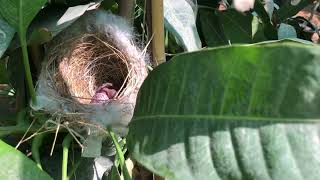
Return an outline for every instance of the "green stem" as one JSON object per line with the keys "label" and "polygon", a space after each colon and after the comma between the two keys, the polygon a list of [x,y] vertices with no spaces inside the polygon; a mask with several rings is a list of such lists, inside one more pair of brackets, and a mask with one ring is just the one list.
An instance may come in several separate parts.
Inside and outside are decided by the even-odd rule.
{"label": "green stem", "polygon": [[63,148],[63,152],[62,169],[62,180],[66,180],[70,179],[68,177],[68,172],[67,174],[68,168],[68,154],[70,145],[73,139],[72,135],[70,134],[68,134],[64,139],[62,144]]}
{"label": "green stem", "polygon": [[[0,127],[0,137],[2,137],[10,134],[14,134],[25,133],[29,127],[29,125],[18,125],[14,126],[10,126]],[[35,132],[41,127],[37,126],[34,126],[29,129],[29,133]]]}
{"label": "green stem", "polygon": [[25,72],[28,88],[31,98],[33,103],[36,104],[36,94],[34,88],[32,77],[30,69],[29,59],[28,55],[27,46],[26,37],[26,33],[20,30],[19,35],[22,51],[23,57],[23,61]]}
{"label": "green stem", "polygon": [[42,170],[42,168],[40,156],[39,150],[42,144],[44,138],[46,134],[47,133],[42,133],[44,134],[40,134],[36,136],[35,136],[32,142],[31,151],[32,149],[32,156],[33,158],[36,162],[38,167]]}
{"label": "green stem", "polygon": [[108,132],[111,137],[116,149],[116,153],[119,159],[120,165],[121,170],[123,174],[125,180],[131,180],[131,178],[128,171],[127,167],[126,167],[124,155],[119,144],[117,139],[118,139],[115,134],[111,129],[112,128],[108,128]]}
{"label": "green stem", "polygon": [[27,110],[25,109],[22,110],[17,113],[16,120],[16,122],[18,126],[21,125],[19,126],[27,125],[28,123],[29,116],[27,116]]}
{"label": "green stem", "polygon": [[75,173],[75,172],[81,163],[81,159],[79,159],[73,167],[69,174],[68,175],[69,180]]}

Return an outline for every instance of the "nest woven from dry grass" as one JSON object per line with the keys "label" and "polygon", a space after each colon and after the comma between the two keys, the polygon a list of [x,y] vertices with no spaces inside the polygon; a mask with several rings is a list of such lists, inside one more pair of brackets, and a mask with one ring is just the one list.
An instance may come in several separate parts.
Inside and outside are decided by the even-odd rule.
{"label": "nest woven from dry grass", "polygon": [[[86,14],[61,33],[49,44],[47,55],[40,74],[37,85],[37,94],[38,104],[31,106],[36,110],[42,110],[58,116],[69,123],[78,122],[92,123],[104,127],[110,125],[118,126],[116,125],[126,126],[132,118],[134,108],[138,91],[143,81],[147,75],[146,62],[147,64],[147,57],[139,47],[134,42],[132,31],[123,19],[108,13],[100,11],[94,11]],[[115,96],[98,104],[91,103],[98,88],[106,83],[111,83],[113,87],[117,92]]]}
{"label": "nest woven from dry grass", "polygon": [[[48,58],[49,61],[47,65],[48,75],[53,76],[52,79],[56,87],[56,91],[60,93],[62,97],[67,98],[73,97],[72,98],[82,104],[90,104],[91,101],[97,89],[105,83],[112,83],[119,94],[114,99],[124,98],[121,93],[126,90],[130,90],[135,87],[134,81],[141,77],[135,77],[134,71],[128,72],[133,67],[128,64],[128,58],[112,44],[109,42],[105,42],[95,35],[93,34],[87,34],[75,39],[68,43],[63,44],[68,47],[72,46],[66,54],[60,54],[59,51],[51,53],[51,57]],[[49,72],[51,68],[53,71]],[[59,64],[56,64],[57,60]],[[102,103],[107,103],[107,101]]]}

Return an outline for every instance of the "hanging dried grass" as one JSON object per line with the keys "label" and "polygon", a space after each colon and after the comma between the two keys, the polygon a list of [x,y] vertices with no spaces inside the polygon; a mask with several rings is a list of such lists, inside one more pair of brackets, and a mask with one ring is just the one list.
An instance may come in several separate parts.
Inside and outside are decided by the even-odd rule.
{"label": "hanging dried grass", "polygon": [[[48,46],[47,56],[41,70],[37,85],[37,105],[32,105],[33,109],[38,110],[43,110],[55,116],[59,115],[59,121],[64,122],[70,127],[78,130],[84,127],[88,127],[88,124],[95,126],[104,127],[108,125],[125,127],[128,124],[132,117],[137,94],[140,87],[147,74],[146,64],[147,62],[147,56],[135,45],[132,33],[132,31],[123,19],[114,15],[101,11],[87,13],[56,37]],[[97,93],[101,87],[108,87],[107,91],[113,92],[112,96],[100,99]]]}

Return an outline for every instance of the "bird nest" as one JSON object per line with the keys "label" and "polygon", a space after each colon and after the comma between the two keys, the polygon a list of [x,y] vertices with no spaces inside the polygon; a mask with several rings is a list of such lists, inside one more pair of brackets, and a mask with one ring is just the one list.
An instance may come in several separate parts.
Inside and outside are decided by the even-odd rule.
{"label": "bird nest", "polygon": [[[64,53],[61,53],[61,47],[59,47],[50,53],[46,69],[47,73],[46,73],[54,84],[54,88],[61,96],[61,98],[71,98],[78,103],[85,104],[106,104],[113,100],[121,100],[131,94],[125,93],[135,89],[141,76],[137,76],[137,71],[132,71],[133,66],[130,63],[128,57],[114,46],[111,42],[104,41],[95,35],[93,34],[86,34],[84,35],[68,41],[70,42],[64,42],[63,45],[68,47],[68,51]],[[110,97],[104,98],[94,96],[99,88],[104,85],[109,83],[111,91],[113,89],[116,93]]]}
{"label": "bird nest", "polygon": [[31,106],[36,110],[44,110],[61,121],[67,121],[69,124],[82,122],[82,124],[94,124],[103,127],[110,126],[126,126],[132,118],[134,108],[138,91],[143,81],[147,75],[146,62],[146,55],[134,42],[132,32],[123,19],[108,13],[99,12],[88,13],[82,17],[56,37],[48,47],[47,55],[38,79],[37,88],[37,104]]}

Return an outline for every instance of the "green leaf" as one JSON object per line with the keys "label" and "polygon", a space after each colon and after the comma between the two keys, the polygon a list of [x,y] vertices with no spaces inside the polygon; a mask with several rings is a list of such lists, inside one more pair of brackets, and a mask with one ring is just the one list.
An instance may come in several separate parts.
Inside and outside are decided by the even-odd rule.
{"label": "green leaf", "polygon": [[39,15],[37,15],[33,22],[30,26],[30,32],[38,31],[40,29],[48,29],[49,32],[53,34],[51,35],[54,37],[60,33],[62,31],[73,23],[76,19],[58,25],[58,22],[63,15],[64,15],[67,10],[67,8],[60,8],[52,7],[48,7],[40,11]]}
{"label": "green leaf", "polygon": [[274,10],[275,7],[274,2],[273,0],[263,0],[264,8],[266,12],[267,12],[270,19],[272,19],[273,14]]}
{"label": "green leaf", "polygon": [[164,23],[166,28],[181,42],[183,46],[186,51],[192,51],[197,50],[201,48],[201,42],[196,26],[196,21],[195,14],[190,4],[184,0],[177,0],[173,1],[169,0],[164,0]]}
{"label": "green leaf", "polygon": [[[105,10],[109,10],[113,13],[116,14],[118,10],[118,5],[116,1],[117,0],[109,0],[105,1],[102,1],[101,3],[101,7]],[[137,3],[138,7],[140,5],[141,8],[143,6],[139,4],[138,4]],[[136,2],[138,3],[138,2],[142,4],[144,4],[140,1]]]}
{"label": "green leaf", "polygon": [[0,17],[0,49],[0,59],[8,47],[15,33],[15,30],[3,19],[2,18],[0,14]]}
{"label": "green leaf", "polygon": [[286,0],[284,4],[282,5],[278,11],[275,11],[276,16],[281,22],[295,15],[301,10],[305,7],[310,4],[312,4],[313,0]]}
{"label": "green leaf", "polygon": [[[47,7],[41,10],[34,19],[30,25],[27,32],[27,41],[28,45],[42,44],[49,41],[54,37],[58,35],[58,34],[69,26],[74,22],[81,16],[83,15],[83,11],[91,10],[96,8],[97,3],[89,3],[89,4],[72,7],[68,8],[60,7]],[[13,41],[12,45],[9,48],[14,49],[20,47],[19,40],[17,36]]]}
{"label": "green leaf", "polygon": [[32,3],[26,0],[0,0],[0,2],[1,6],[6,8],[0,8],[0,13],[7,21],[11,26],[15,28],[16,31],[26,32],[26,30],[33,19],[39,11],[44,5],[47,1],[48,0],[33,0]]}
{"label": "green leaf", "polygon": [[199,14],[198,18],[197,20],[200,25],[203,36],[206,43],[209,47],[224,45],[228,44],[228,41],[224,33],[224,29],[223,29],[220,21],[216,13],[212,9],[204,8],[199,8],[198,12]]}
{"label": "green leaf", "polygon": [[[62,31],[73,23],[76,19],[58,25],[57,23],[62,16],[63,16],[67,9],[67,8],[62,7],[56,8],[58,7],[50,7],[50,6],[41,10],[34,19],[30,25],[28,29],[27,34],[26,36],[28,45],[45,43],[46,42],[57,35]],[[20,47],[19,37],[15,36],[10,46],[10,50],[14,50]],[[40,36],[40,40],[38,39]]]}
{"label": "green leaf", "polygon": [[48,0],[33,0],[31,4],[29,1],[23,0],[0,0],[0,5],[7,8],[0,8],[0,13],[7,21],[11,26],[13,26],[18,33],[20,42],[22,48],[23,56],[23,60],[26,78],[27,83],[30,97],[31,97],[33,103],[36,103],[36,99],[34,87],[31,73],[28,55],[27,49],[26,34],[27,29],[33,19]]}
{"label": "green leaf", "polygon": [[111,129],[112,128],[108,129],[108,132],[110,136],[112,139],[114,145],[115,145],[117,157],[118,157],[120,168],[124,178],[124,180],[129,180],[133,179],[131,178],[126,165],[125,161],[124,154],[119,143],[118,144],[118,139],[116,135]]}
{"label": "green leaf", "polygon": [[277,30],[275,26],[274,26],[270,20],[268,13],[263,5],[260,0],[256,0],[254,4],[254,9],[257,14],[261,20],[263,24],[263,29],[265,37],[266,37],[270,40],[277,40],[278,38],[277,34]]}
{"label": "green leaf", "polygon": [[16,150],[12,147],[0,140],[0,162],[2,165],[0,171],[0,179],[15,180],[47,180],[52,179],[48,174],[43,171],[39,169],[33,161],[29,159],[23,154],[20,151]]}
{"label": "green leaf", "polygon": [[252,34],[253,42],[260,42],[269,40],[265,37],[263,26],[263,25],[259,20],[259,18],[255,16],[253,16],[252,23]]}
{"label": "green leaf", "polygon": [[39,28],[41,29],[38,29],[32,32],[32,33],[28,42],[29,46],[30,44],[33,45],[39,45],[50,41],[53,37],[52,33],[51,32],[50,33],[48,29],[44,28]]}
{"label": "green leaf", "polygon": [[217,12],[218,15],[227,40],[229,40],[231,44],[240,43],[251,43],[252,41],[252,24],[251,24],[253,17],[251,14],[244,14],[237,11],[233,9],[230,9],[225,11],[219,12]]}
{"label": "green leaf", "polygon": [[129,151],[134,159],[153,172],[159,175],[173,180],[206,179],[216,180],[223,179],[244,179],[263,180],[267,179],[314,180],[320,178],[320,145],[319,140],[320,120],[320,47],[293,43],[280,42],[271,44],[235,46],[211,49],[179,55],[153,70],[144,82],[139,93],[133,119],[130,124],[127,142]]}
{"label": "green leaf", "polygon": [[263,26],[261,22],[259,22],[258,18],[250,14],[241,13],[233,9],[229,9],[224,11],[214,11],[209,8],[199,8],[199,15],[198,22],[201,28],[202,33],[206,44],[210,47],[233,44],[246,43],[252,43],[260,41],[267,40],[267,39],[264,35],[264,30]]}

